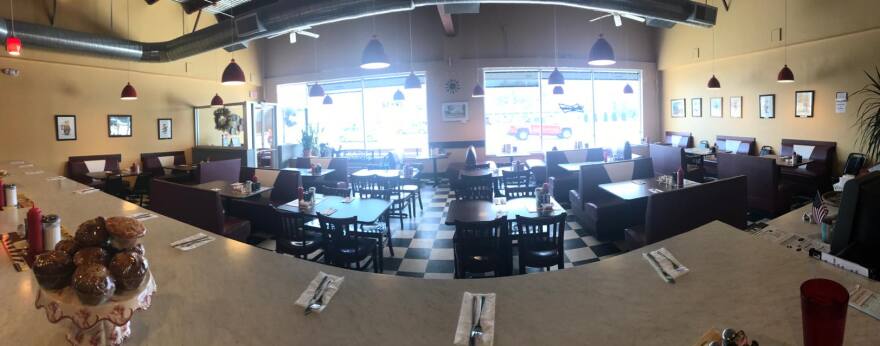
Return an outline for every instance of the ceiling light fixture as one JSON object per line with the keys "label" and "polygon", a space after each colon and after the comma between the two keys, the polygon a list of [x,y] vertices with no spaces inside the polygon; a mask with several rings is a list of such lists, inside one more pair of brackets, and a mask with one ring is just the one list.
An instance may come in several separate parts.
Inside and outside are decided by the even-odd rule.
{"label": "ceiling light fixture", "polygon": [[22,49],[22,44],[20,39],[15,36],[14,13],[14,0],[10,0],[10,4],[11,18],[10,22],[11,24],[11,33],[7,36],[6,41],[6,48],[9,55],[14,56],[20,56]]}
{"label": "ceiling light fixture", "polygon": [[413,63],[413,50],[412,27],[412,11],[410,11],[408,19],[409,23],[409,34],[410,56],[409,61],[411,69],[411,73],[407,77],[404,84],[404,89],[420,89],[422,86],[421,81],[418,77],[414,72]]}
{"label": "ceiling light fixture", "polygon": [[715,47],[715,28],[713,25],[712,32],[712,69],[713,73],[710,79],[707,84],[707,88],[712,89],[721,89],[720,81],[716,77],[714,73],[715,71],[715,62],[716,58]]}
{"label": "ceiling light fixture", "polygon": [[787,21],[787,0],[784,3],[784,24],[782,33],[784,38],[784,55],[785,63],[783,68],[779,72],[777,76],[777,82],[782,83],[793,83],[795,80],[793,72],[787,65],[787,38],[788,34]]}
{"label": "ceiling light fixture", "polygon": [[555,95],[562,95],[564,94],[564,90],[562,86],[560,85],[558,85],[554,87],[552,93]]}
{"label": "ceiling light fixture", "polygon": [[[128,65],[128,72],[127,72],[129,80],[122,90],[120,96],[120,100],[126,101],[137,100],[138,96],[136,89],[130,84],[130,79],[131,64],[129,60]],[[128,0],[126,1],[127,13],[127,35],[129,40],[131,39],[130,22],[130,3]],[[113,22],[112,19],[112,1],[111,4],[111,31]]]}
{"label": "ceiling light fixture", "polygon": [[405,101],[405,96],[401,90],[399,89],[394,93],[393,98],[393,100],[396,102],[401,102]]}
{"label": "ceiling light fixture", "polygon": [[215,95],[211,100],[211,106],[223,106],[224,104],[224,100],[218,95],[220,94],[215,94]]}
{"label": "ceiling light fixture", "polygon": [[481,84],[481,79],[479,53],[479,32],[476,28],[476,24],[474,24],[475,49],[476,65],[477,63],[476,74],[476,78],[477,82],[472,91],[472,98],[481,98],[485,96],[485,92],[483,87]]}
{"label": "ceiling light fixture", "polygon": [[324,104],[322,105],[331,105],[333,104],[333,100],[331,96],[329,95],[325,95],[322,103]]}
{"label": "ceiling light fixture", "polygon": [[365,48],[362,54],[362,62],[360,66],[363,69],[373,70],[374,69],[384,69],[390,66],[387,55],[385,54],[384,47],[375,34],[373,36]]}
{"label": "ceiling light fixture", "polygon": [[593,45],[590,50],[588,64],[595,66],[605,66],[612,65],[616,63],[613,50],[609,42],[604,38],[603,34],[600,34],[598,40]]}
{"label": "ceiling light fixture", "polygon": [[473,89],[472,93],[472,97],[477,98],[481,98],[485,96],[484,90],[480,83],[477,83]]}
{"label": "ceiling light fixture", "polygon": [[312,97],[323,97],[325,96],[325,92],[322,86],[316,82],[316,83],[312,85],[309,89],[309,96]]}
{"label": "ceiling light fixture", "polygon": [[563,74],[558,70],[558,48],[557,25],[557,8],[555,5],[553,9],[554,29],[554,63],[556,67],[554,69],[549,76],[548,81],[548,85],[564,85],[565,81]]}
{"label": "ceiling light fixture", "polygon": [[623,91],[624,94],[633,94],[634,92],[634,90],[629,83],[627,83],[624,88]]}
{"label": "ceiling light fixture", "polygon": [[221,81],[223,85],[229,85],[233,86],[237,85],[241,85],[245,83],[245,76],[244,72],[241,68],[236,62],[234,57],[226,67],[223,72]]}

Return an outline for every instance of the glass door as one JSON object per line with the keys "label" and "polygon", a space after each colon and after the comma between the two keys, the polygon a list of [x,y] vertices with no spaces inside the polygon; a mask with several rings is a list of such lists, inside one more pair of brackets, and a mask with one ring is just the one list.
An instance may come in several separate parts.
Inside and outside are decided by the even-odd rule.
{"label": "glass door", "polygon": [[256,155],[254,162],[261,168],[278,168],[278,145],[276,136],[277,132],[276,112],[276,108],[275,104],[265,103],[251,103],[251,114],[253,118],[252,137],[254,140],[254,155]]}

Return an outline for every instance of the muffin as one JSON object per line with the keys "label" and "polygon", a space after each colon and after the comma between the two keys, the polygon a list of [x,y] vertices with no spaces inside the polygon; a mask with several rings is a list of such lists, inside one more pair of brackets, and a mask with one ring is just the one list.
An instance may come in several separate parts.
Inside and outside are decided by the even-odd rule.
{"label": "muffin", "polygon": [[115,294],[116,285],[110,274],[109,270],[103,265],[99,264],[87,264],[82,266],[77,267],[73,275],[72,282],[72,287],[83,304],[88,305],[98,305],[104,303]]}
{"label": "muffin", "polygon": [[116,254],[111,261],[109,266],[109,270],[120,290],[131,290],[139,287],[147,272],[148,265],[145,259],[139,254],[135,252],[127,251]]}
{"label": "muffin", "polygon": [[64,288],[70,281],[75,268],[70,256],[65,252],[56,250],[45,252],[36,256],[33,266],[33,271],[38,282],[41,287],[52,290]]}
{"label": "muffin", "polygon": [[114,248],[121,249],[127,249],[136,245],[139,238],[144,236],[146,230],[143,224],[139,221],[132,218],[124,217],[111,217],[106,220],[106,227],[107,231],[110,235],[111,243]]}
{"label": "muffin", "polygon": [[109,255],[105,249],[98,247],[86,247],[88,248],[83,248],[76,252],[76,253],[73,257],[73,262],[76,267],[78,267],[89,264],[97,264],[106,265],[109,259]]}
{"label": "muffin", "polygon": [[65,239],[58,242],[55,246],[54,250],[65,252],[67,255],[72,257],[78,250],[79,248],[78,244],[72,239]]}
{"label": "muffin", "polygon": [[142,256],[145,256],[145,248],[142,243],[141,245],[140,243],[132,247],[124,250],[124,252],[131,252],[136,253]]}
{"label": "muffin", "polygon": [[81,248],[97,246],[95,247],[102,247],[106,246],[109,240],[109,234],[106,227],[106,223],[104,217],[100,217],[87,221],[81,224],[75,234],[75,240]]}

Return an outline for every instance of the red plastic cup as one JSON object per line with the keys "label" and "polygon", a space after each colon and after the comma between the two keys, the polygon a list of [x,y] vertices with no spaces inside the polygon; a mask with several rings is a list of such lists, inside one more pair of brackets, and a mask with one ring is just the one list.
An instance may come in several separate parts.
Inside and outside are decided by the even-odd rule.
{"label": "red plastic cup", "polygon": [[804,282],[800,288],[801,294],[804,346],[836,346],[843,345],[845,325],[849,298],[849,293],[844,287],[834,281],[826,279],[811,279]]}

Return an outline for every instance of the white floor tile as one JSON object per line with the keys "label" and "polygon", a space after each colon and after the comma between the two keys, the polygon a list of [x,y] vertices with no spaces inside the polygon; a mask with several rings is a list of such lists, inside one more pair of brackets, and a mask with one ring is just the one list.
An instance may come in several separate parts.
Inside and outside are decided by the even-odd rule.
{"label": "white floor tile", "polygon": [[455,231],[450,231],[440,230],[436,235],[436,239],[453,239]]}
{"label": "white floor tile", "polygon": [[425,273],[424,278],[427,279],[454,279],[454,273]]}
{"label": "white floor tile", "polygon": [[433,246],[434,239],[413,239],[411,243],[410,244],[409,248],[432,248]]}
{"label": "white floor tile", "polygon": [[431,252],[429,259],[434,260],[454,260],[454,256],[453,249],[433,249]]}
{"label": "white floor tile", "polygon": [[398,272],[414,272],[423,273],[426,271],[428,260],[412,259],[404,259],[398,269]]}
{"label": "white floor tile", "polygon": [[565,252],[568,257],[570,261],[574,262],[586,260],[591,259],[597,257],[593,251],[588,247],[581,248],[572,250],[566,250]]}

